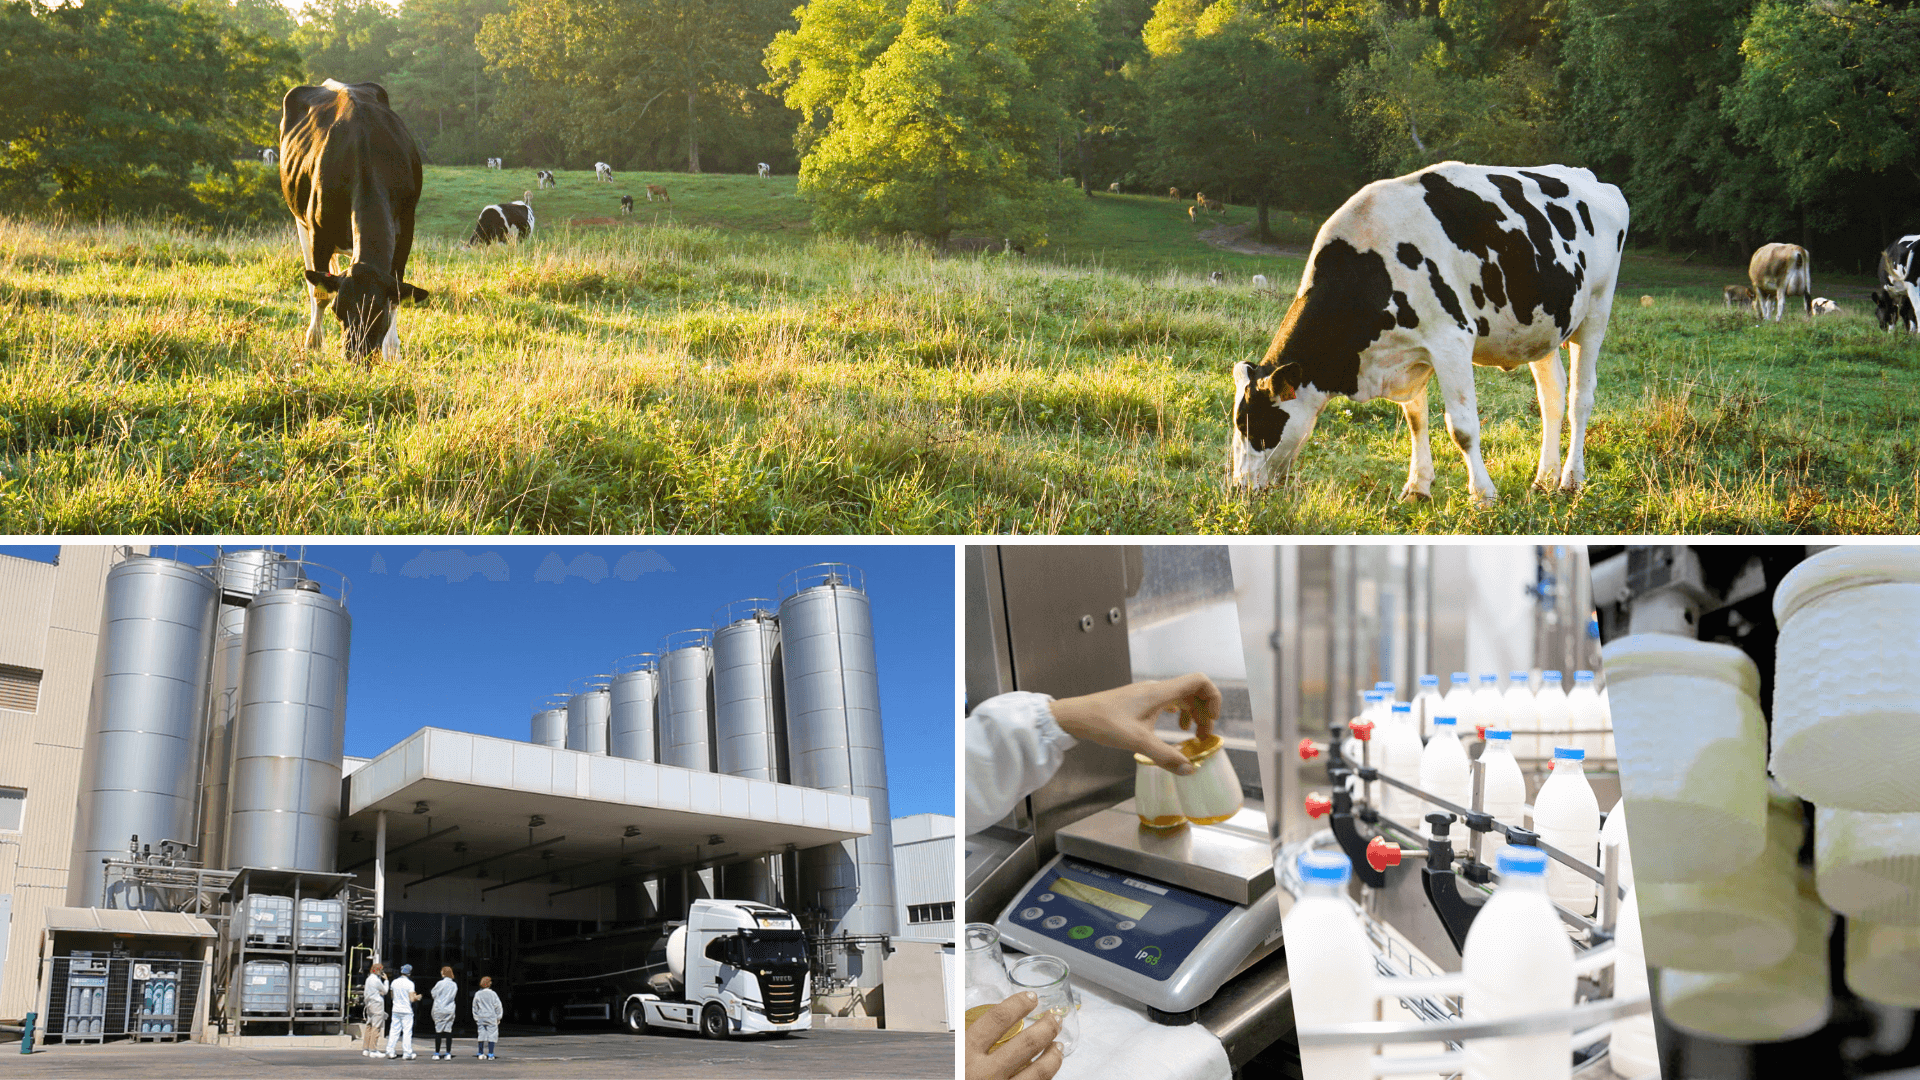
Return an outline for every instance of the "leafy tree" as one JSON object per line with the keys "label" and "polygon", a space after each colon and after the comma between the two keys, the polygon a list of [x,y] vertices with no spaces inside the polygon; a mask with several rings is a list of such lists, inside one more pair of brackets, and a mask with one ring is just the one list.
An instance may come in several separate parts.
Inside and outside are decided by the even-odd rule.
{"label": "leafy tree", "polygon": [[477,48],[476,39],[486,18],[508,13],[509,0],[408,0],[399,12],[399,32],[393,48],[400,66],[385,82],[393,104],[426,146],[430,158],[445,163],[479,164],[485,157],[500,155],[486,152],[480,126],[500,91],[500,80]]}
{"label": "leafy tree", "polygon": [[1290,46],[1297,31],[1241,15],[1201,35],[1183,38],[1180,49],[1157,62],[1151,81],[1153,146],[1161,178],[1254,204],[1258,213],[1257,236],[1270,241],[1269,208],[1278,205],[1307,209],[1337,204],[1351,190],[1352,164],[1344,150],[1346,132],[1309,67]]}
{"label": "leafy tree", "polygon": [[1722,110],[1736,124],[1741,134],[1767,152],[1782,171],[1788,191],[1797,198],[1811,198],[1829,189],[1848,171],[1882,172],[1894,169],[1920,179],[1920,156],[1914,145],[1920,134],[1920,9],[1892,10],[1872,3],[1788,4],[1766,0],[1755,9],[1741,47],[1744,62],[1739,81],[1726,89]]}
{"label": "leafy tree", "polygon": [[191,214],[201,209],[191,187],[203,173],[231,174],[234,158],[247,144],[270,141],[279,98],[297,70],[297,57],[287,45],[241,30],[220,8],[155,0],[92,0],[46,8],[32,0],[0,0],[0,72],[10,90],[0,97],[0,181],[14,197],[88,216],[166,211]]}
{"label": "leafy tree", "polygon": [[280,41],[290,41],[297,27],[294,17],[278,0],[233,0],[226,7],[226,16],[247,33],[271,38]]}
{"label": "leafy tree", "polygon": [[1093,28],[1076,0],[814,0],[800,11],[800,27],[777,37],[767,49],[766,64],[789,104],[804,116],[801,188],[821,226],[841,232],[917,233],[943,246],[957,230],[985,230],[1025,239],[1043,234],[1049,222],[1074,214],[1073,201],[1059,181],[1054,149],[1074,128],[1064,103],[1086,68]]}
{"label": "leafy tree", "polygon": [[730,119],[770,103],[751,93],[760,76],[759,55],[780,24],[778,8],[765,0],[516,0],[510,14],[488,19],[478,41],[479,49],[508,79],[502,100],[507,124],[525,133],[539,125],[558,129],[560,141],[573,153],[605,154],[608,138],[633,144],[672,132],[681,142],[689,172],[702,171],[701,149],[710,117],[717,113]]}
{"label": "leafy tree", "polygon": [[400,66],[395,53],[401,26],[395,11],[380,0],[308,0],[292,40],[305,65],[307,83],[316,85],[329,77],[344,83],[383,82]]}

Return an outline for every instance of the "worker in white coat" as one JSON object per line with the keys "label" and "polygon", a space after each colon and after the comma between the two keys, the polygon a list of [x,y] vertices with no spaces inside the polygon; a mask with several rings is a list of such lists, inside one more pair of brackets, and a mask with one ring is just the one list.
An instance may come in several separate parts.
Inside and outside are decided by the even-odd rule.
{"label": "worker in white coat", "polygon": [[449,966],[442,966],[441,978],[431,989],[432,1004],[429,1013],[435,1029],[435,1045],[434,1060],[453,1060],[453,1039],[452,1030],[457,1010],[458,985],[453,976],[453,969]]}
{"label": "worker in white coat", "polygon": [[392,1059],[400,1056],[409,1061],[417,1057],[413,1049],[414,1003],[421,999],[410,976],[412,965],[402,965],[400,976],[392,980],[390,985],[392,1001],[386,1057]]}
{"label": "worker in white coat", "polygon": [[496,1058],[499,1023],[503,1016],[503,1006],[497,994],[491,987],[492,981],[490,976],[483,976],[480,981],[480,988],[475,994],[471,1003],[471,1011],[478,1029],[478,1047],[477,1058],[492,1060]]}
{"label": "worker in white coat", "polygon": [[[967,833],[974,833],[1002,819],[1023,798],[1053,778],[1067,751],[1083,739],[1140,754],[1182,776],[1195,770],[1183,754],[1154,731],[1162,714],[1177,710],[1181,729],[1192,727],[1199,738],[1209,736],[1222,704],[1219,690],[1206,675],[1195,673],[1172,679],[1140,682],[1085,696],[1062,699],[1025,691],[1000,695],[981,703],[966,720]],[[1048,1080],[1059,1070],[1064,1056],[1053,1040],[1059,1030],[1059,1019],[1049,1014],[995,1049],[994,1044],[1030,1014],[1038,999],[1024,991],[989,1009],[970,1024],[965,1033],[967,1080]]]}
{"label": "worker in white coat", "polygon": [[386,997],[389,987],[382,963],[376,961],[371,966],[363,990],[362,1002],[363,1012],[363,1055],[370,1057],[384,1056],[381,1048],[386,1018]]}

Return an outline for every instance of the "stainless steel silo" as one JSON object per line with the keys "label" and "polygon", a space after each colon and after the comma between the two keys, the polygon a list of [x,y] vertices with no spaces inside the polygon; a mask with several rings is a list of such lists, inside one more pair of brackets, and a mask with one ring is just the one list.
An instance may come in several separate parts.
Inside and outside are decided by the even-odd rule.
{"label": "stainless steel silo", "polygon": [[248,609],[239,710],[234,729],[225,863],[228,868],[250,867],[331,872],[334,868],[341,797],[341,772],[351,624],[344,602],[322,592],[315,582],[302,580],[293,587],[268,590],[255,597]]}
{"label": "stainless steel silo", "polygon": [[665,640],[659,666],[658,740],[662,765],[713,772],[712,689],[710,676],[712,665],[709,631],[691,630],[672,633]]}
{"label": "stainless steel silo", "polygon": [[531,723],[531,741],[536,744],[553,748],[564,748],[566,744],[567,723],[566,694],[554,694],[535,702]]}
{"label": "stainless steel silo", "polygon": [[594,675],[577,681],[566,705],[566,749],[603,756],[609,753],[608,733],[611,709],[607,675]]}
{"label": "stainless steel silo", "polygon": [[[791,780],[795,784],[864,797],[870,801],[872,834],[800,852],[800,895],[824,907],[828,934],[875,935],[896,933],[890,815],[870,605],[859,570],[843,564],[820,564],[788,575],[779,612]],[[835,958],[841,974],[865,985],[876,985],[881,974],[878,956],[870,951],[861,955],[840,954]]]}
{"label": "stainless steel silo", "polygon": [[[107,574],[103,619],[82,762],[67,904],[82,907],[108,906],[101,860],[126,857],[133,837],[157,850],[164,839],[194,845],[210,671],[220,587],[207,571],[170,559],[134,555]],[[137,895],[122,899],[144,903]]]}
{"label": "stainless steel silo", "polygon": [[305,577],[299,563],[274,550],[262,548],[225,551],[215,561],[210,571],[223,590],[214,641],[213,671],[209,689],[207,746],[204,761],[200,817],[201,833],[196,854],[203,865],[214,868],[223,867],[227,818],[232,725],[238,714],[247,605],[262,591],[291,586]]}
{"label": "stainless steel silo", "polygon": [[776,782],[786,780],[784,694],[781,673],[780,629],[774,600],[757,599],[736,602],[720,610],[712,637],[713,693],[716,766],[718,772]]}
{"label": "stainless steel silo", "polygon": [[609,685],[610,700],[609,751],[612,756],[650,762],[657,761],[656,732],[656,714],[659,685],[658,658],[652,652],[625,657],[616,666],[616,672]]}

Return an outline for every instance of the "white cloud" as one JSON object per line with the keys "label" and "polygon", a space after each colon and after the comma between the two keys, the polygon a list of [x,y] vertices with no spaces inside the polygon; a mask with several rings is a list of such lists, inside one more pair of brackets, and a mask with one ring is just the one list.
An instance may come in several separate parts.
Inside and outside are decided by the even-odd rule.
{"label": "white cloud", "polygon": [[385,575],[388,571],[383,556],[379,552],[375,552],[372,556],[369,573]]}
{"label": "white cloud", "polygon": [[564,561],[558,552],[550,552],[534,575],[534,581],[561,584],[571,577],[580,577],[592,584],[598,584],[608,576],[607,560],[592,552],[582,552],[569,561]]}
{"label": "white cloud", "polygon": [[623,581],[634,581],[644,574],[655,572],[676,572],[676,568],[669,563],[661,554],[651,550],[629,550],[619,559],[613,571],[613,576]]}
{"label": "white cloud", "polygon": [[477,574],[490,581],[508,581],[510,575],[508,565],[502,556],[494,552],[470,556],[461,549],[433,550],[429,549],[407,561],[398,572],[403,576],[421,578],[442,576],[450,583],[460,583]]}

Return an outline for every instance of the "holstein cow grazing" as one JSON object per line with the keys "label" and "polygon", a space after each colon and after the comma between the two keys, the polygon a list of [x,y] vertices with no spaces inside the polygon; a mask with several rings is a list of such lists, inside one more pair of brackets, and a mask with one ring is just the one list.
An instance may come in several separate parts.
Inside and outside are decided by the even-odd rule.
{"label": "holstein cow grazing", "polygon": [[[402,301],[424,302],[429,294],[404,280],[413,240],[414,215],[422,187],[422,159],[413,136],[389,106],[387,91],[373,82],[346,85],[330,79],[321,86],[297,86],[285,94],[280,129],[280,173],[283,195],[297,223],[312,305],[306,345],[317,349],[323,338],[323,314],[330,305],[343,326],[347,356],[362,357],[379,348],[388,360],[398,358],[399,343],[393,308]],[[350,268],[341,275],[330,273],[336,252],[350,252]]]}
{"label": "holstein cow grazing", "polygon": [[1914,331],[1920,323],[1916,321],[1914,306],[1904,293],[1891,292],[1887,289],[1878,289],[1871,294],[1876,308],[1876,317],[1882,330],[1891,331],[1897,322],[1907,331]]}
{"label": "holstein cow grazing", "polygon": [[490,157],[486,159],[486,167],[493,170],[500,170],[502,167],[502,159],[498,157]]}
{"label": "holstein cow grazing", "polygon": [[[1897,309],[1907,330],[1920,329],[1912,314],[1920,308],[1920,233],[1900,237],[1882,253],[1881,276],[1890,299],[1894,297],[1905,297],[1901,302],[1890,307],[1889,312]],[[1891,319],[1882,319],[1882,327],[1891,329]]]}
{"label": "holstein cow grazing", "polygon": [[660,185],[648,184],[646,190],[649,202],[651,202],[658,196],[662,200],[670,204],[671,200],[665,187]]}
{"label": "holstein cow grazing", "polygon": [[1752,304],[1754,297],[1752,287],[1744,285],[1728,285],[1723,288],[1724,303],[1726,307],[1747,306]]}
{"label": "holstein cow grazing", "polygon": [[552,188],[557,186],[553,172],[546,170],[541,170],[536,172],[537,187],[541,189]]}
{"label": "holstein cow grazing", "polygon": [[630,194],[621,195],[620,203],[623,214],[629,214],[633,213],[634,201]]}
{"label": "holstein cow grazing", "polygon": [[[1360,402],[1382,396],[1400,404],[1412,434],[1412,458],[1402,498],[1428,498],[1434,474],[1428,436],[1427,379],[1438,376],[1448,430],[1466,460],[1471,495],[1483,507],[1496,501],[1495,487],[1482,459],[1473,366],[1532,367],[1544,429],[1534,484],[1573,491],[1584,482],[1584,439],[1628,221],[1628,207],[1619,190],[1577,167],[1493,168],[1449,162],[1363,188],[1326,221],[1317,235],[1297,294],[1260,363],[1236,363],[1231,457],[1234,480],[1257,488],[1274,482],[1293,464],[1327,402],[1337,394]],[[1573,414],[1565,468],[1560,467],[1560,429],[1566,410]],[[1571,390],[1558,355],[1562,344],[1571,349]]]}
{"label": "holstein cow grazing", "polygon": [[1766,320],[1771,310],[1773,321],[1779,321],[1788,297],[1799,296],[1803,298],[1808,319],[1812,318],[1811,299],[1810,255],[1803,247],[1791,244],[1771,243],[1758,248],[1750,260],[1749,277],[1755,296],[1754,307],[1760,318]]}
{"label": "holstein cow grazing", "polygon": [[469,245],[486,244],[529,237],[534,230],[535,217],[531,203],[532,192],[523,192],[523,200],[502,204],[490,205],[482,210],[472,235],[468,241]]}
{"label": "holstein cow grazing", "polygon": [[763,162],[758,164],[758,174],[760,178],[764,179],[769,177],[771,172],[771,168],[769,164]]}
{"label": "holstein cow grazing", "polygon": [[613,169],[609,164],[602,162],[596,162],[595,167],[596,179],[611,184],[614,180]]}
{"label": "holstein cow grazing", "polygon": [[265,164],[272,165],[276,163],[278,159],[278,152],[273,148],[266,148],[261,153],[261,159]]}
{"label": "holstein cow grazing", "polygon": [[1842,310],[1837,303],[1828,298],[1819,297],[1813,299],[1811,303],[1811,311],[1813,315],[1834,315],[1841,314]]}

